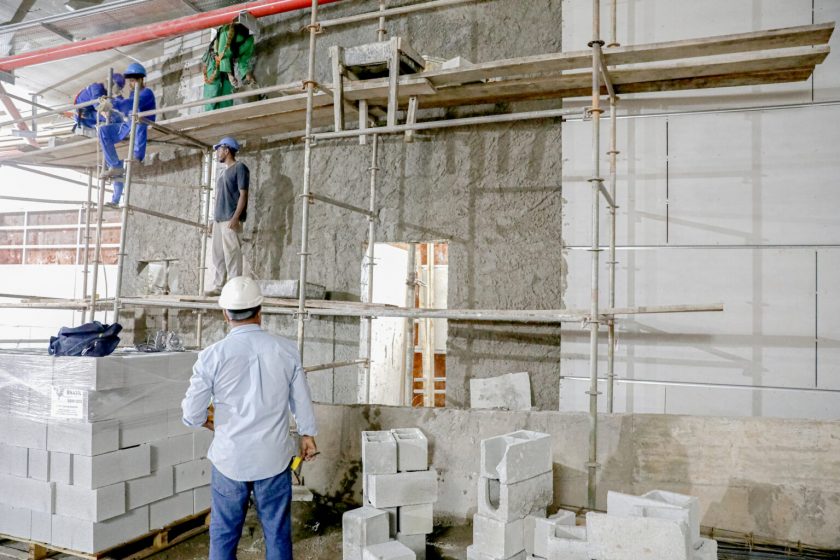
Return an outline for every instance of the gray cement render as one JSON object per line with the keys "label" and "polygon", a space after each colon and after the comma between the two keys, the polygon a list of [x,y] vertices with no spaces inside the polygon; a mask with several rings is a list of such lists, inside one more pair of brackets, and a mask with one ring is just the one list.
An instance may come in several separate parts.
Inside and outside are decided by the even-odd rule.
{"label": "gray cement render", "polygon": [[[840,99],[838,54],[833,52],[808,81],[792,84],[625,96],[624,109],[636,115],[800,103],[807,106],[795,109],[621,119],[618,124],[618,243],[617,302],[618,306],[724,302],[724,314],[642,316],[621,321],[616,372],[622,378],[659,382],[734,384],[746,389],[670,386],[628,386],[618,390],[617,410],[703,414],[836,417],[840,394],[811,391],[838,388],[838,339],[835,252],[840,224],[836,216],[836,156],[838,107],[808,104]],[[376,241],[445,240],[450,244],[449,306],[453,308],[586,308],[589,296],[590,189],[590,122],[532,122],[423,133],[413,145],[392,137],[383,141],[378,199],[382,221]],[[406,36],[420,52],[445,58],[459,55],[475,62],[584,47],[589,39],[591,2],[579,0],[534,3],[498,0],[404,17],[388,22],[390,34]],[[533,402],[538,409],[586,409],[585,384],[567,380],[559,390],[560,376],[588,376],[588,335],[575,323],[560,328],[450,322],[447,344],[447,404],[461,408],[469,404],[468,379],[519,371],[532,373]],[[252,202],[244,236],[246,257],[257,277],[297,278],[303,150],[299,142],[266,142],[245,147],[241,157],[252,169]],[[773,28],[840,19],[836,2],[801,0],[735,4],[722,0],[703,3],[642,0],[619,5],[619,42],[633,44]],[[343,210],[316,203],[311,212],[309,281],[325,285],[334,299],[359,299],[359,266],[366,241],[366,221]],[[180,256],[180,291],[193,294],[198,286],[194,269],[199,241],[194,229],[133,215],[129,228],[128,293],[140,293],[132,272],[136,260]],[[370,148],[350,142],[323,142],[313,151],[313,191],[366,207]],[[263,85],[298,80],[305,75],[306,43],[297,31],[308,21],[304,13],[264,19],[256,75]],[[352,359],[358,356],[359,320],[339,318],[308,321],[305,364]],[[322,402],[351,403],[357,400],[360,369],[344,368],[310,375],[314,396]],[[193,191],[138,186],[133,202],[195,219],[197,194]],[[327,48],[333,44],[352,45],[373,40],[375,23],[333,29],[318,37],[317,77],[327,81]],[[142,169],[169,182],[195,183],[199,158],[164,153]],[[200,95],[179,87],[178,65],[169,65],[163,84],[163,104],[174,104]],[[323,6],[324,19],[376,8],[374,1]],[[138,313],[137,337],[161,321],[159,312]],[[296,327],[290,317],[267,320],[273,331],[294,337]],[[194,328],[195,315],[179,311],[177,324],[189,341]],[[479,114],[508,110],[506,106],[450,110],[449,115]],[[211,320],[204,343],[224,336],[220,323]],[[602,305],[606,305],[606,257],[602,254]],[[605,343],[598,371],[605,373]],[[837,49],[840,34],[835,32],[830,45]],[[582,100],[564,103],[570,107],[587,105]],[[607,240],[606,222],[602,220],[601,239]]]}

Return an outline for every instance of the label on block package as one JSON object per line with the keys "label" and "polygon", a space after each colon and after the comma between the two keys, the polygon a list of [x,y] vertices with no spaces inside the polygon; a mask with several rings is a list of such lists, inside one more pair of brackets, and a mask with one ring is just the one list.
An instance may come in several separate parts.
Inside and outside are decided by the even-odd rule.
{"label": "label on block package", "polygon": [[52,386],[51,391],[50,414],[52,418],[73,419],[85,419],[85,391],[80,389],[74,389]]}

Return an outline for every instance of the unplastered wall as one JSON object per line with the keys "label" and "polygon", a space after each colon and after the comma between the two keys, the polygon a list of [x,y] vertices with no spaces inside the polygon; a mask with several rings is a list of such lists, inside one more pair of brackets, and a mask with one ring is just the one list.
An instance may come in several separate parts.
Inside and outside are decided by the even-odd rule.
{"label": "unplastered wall", "polygon": [[[624,96],[621,114],[632,114],[618,121],[618,183],[616,306],[724,303],[723,313],[646,315],[625,318],[620,322],[616,360],[616,411],[717,415],[837,418],[840,407],[838,356],[840,336],[838,285],[840,278],[840,193],[837,189],[840,104],[838,81],[838,33],[829,42],[834,50],[808,81],[791,84]],[[742,32],[839,20],[840,4],[818,0],[753,2],[637,0],[619,3],[618,42],[632,44]],[[590,285],[590,186],[584,181],[592,175],[590,122],[571,121],[563,125],[564,238],[569,274],[565,303],[571,308],[588,306]],[[589,335],[574,325],[563,325],[561,410],[588,410],[588,355]],[[564,1],[563,48],[568,51],[583,48],[591,33],[591,2]],[[607,306],[607,253],[601,253],[601,306]],[[609,130],[607,122],[602,129],[602,174],[606,177]],[[599,375],[606,376],[606,336],[602,336]],[[607,213],[602,205],[601,242],[608,242]]]}
{"label": "unplastered wall", "polygon": [[[703,527],[722,529],[834,549],[840,547],[837,521],[840,516],[840,469],[840,422],[760,418],[712,418],[668,415],[618,414],[599,417],[597,508],[606,509],[606,494],[609,490],[637,494],[658,488],[699,497]],[[548,411],[526,413],[475,410],[431,409],[419,415],[416,410],[401,407],[320,405],[315,408],[319,427],[319,459],[305,466],[307,486],[317,494],[356,505],[361,502],[362,485],[360,431],[418,427],[428,436],[430,464],[438,471],[439,488],[435,511],[437,525],[462,524],[475,514],[481,440],[522,429],[549,433],[552,439],[554,497],[551,514],[560,506],[586,506],[589,419],[585,414]]]}

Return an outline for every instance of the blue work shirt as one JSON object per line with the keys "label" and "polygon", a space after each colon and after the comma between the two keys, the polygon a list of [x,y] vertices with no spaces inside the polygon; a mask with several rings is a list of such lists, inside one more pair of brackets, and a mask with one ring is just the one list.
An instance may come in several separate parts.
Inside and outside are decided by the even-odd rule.
{"label": "blue work shirt", "polygon": [[200,428],[207,421],[207,409],[212,399],[215,409],[214,423],[215,435],[207,456],[215,467],[228,478],[239,481],[254,481],[276,476],[287,468],[296,450],[289,432],[289,410],[294,415],[300,435],[315,436],[317,431],[310,391],[296,346],[291,340],[272,335],[254,323],[233,328],[225,338],[200,352],[182,406],[184,425]]}
{"label": "blue work shirt", "polygon": [[[151,89],[144,87],[140,90],[138,104],[138,112],[141,113],[147,111],[156,109],[156,101],[155,96]],[[117,98],[112,101],[113,107],[122,113],[127,116],[131,114],[134,102],[134,92],[133,89],[127,99],[121,98]],[[156,121],[156,115],[149,115],[144,117],[151,121]]]}
{"label": "blue work shirt", "polygon": [[[104,84],[96,82],[86,87],[77,94],[74,100],[74,104],[79,104],[96,100],[108,94]],[[96,107],[99,103],[75,110],[74,119],[76,124],[90,128],[96,127]]]}

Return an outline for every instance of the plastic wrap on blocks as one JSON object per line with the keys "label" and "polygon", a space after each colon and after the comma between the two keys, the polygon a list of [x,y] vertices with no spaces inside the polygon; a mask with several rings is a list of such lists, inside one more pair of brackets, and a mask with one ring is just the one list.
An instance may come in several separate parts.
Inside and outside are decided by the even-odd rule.
{"label": "plastic wrap on blocks", "polygon": [[188,385],[197,352],[172,352],[150,353],[119,351],[107,357],[57,357],[48,355],[47,351],[27,350],[2,350],[0,354],[0,415],[39,421],[60,420],[82,422],[91,422],[109,419],[123,419],[178,407]]}

